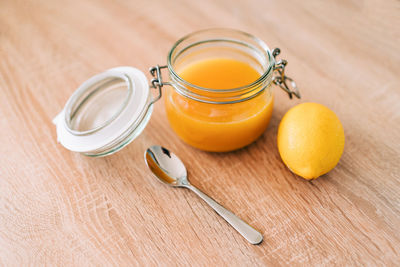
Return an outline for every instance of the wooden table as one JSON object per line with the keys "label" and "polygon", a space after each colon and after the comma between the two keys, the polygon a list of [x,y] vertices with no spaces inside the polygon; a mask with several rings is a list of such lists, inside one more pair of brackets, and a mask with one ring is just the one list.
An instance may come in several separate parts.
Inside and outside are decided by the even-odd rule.
{"label": "wooden table", "polygon": [[[285,265],[398,265],[400,260],[400,10],[400,1],[211,1],[94,1],[27,1],[1,0],[0,8],[0,265],[8,266],[35,265],[200,265],[204,266]],[[146,71],[150,66],[166,63],[166,55],[175,41],[186,34],[199,29],[218,26],[241,29],[260,37],[273,47],[279,46],[285,59],[289,61],[287,71],[297,82],[304,98],[291,101],[281,90],[276,89],[276,106],[269,128],[255,144],[235,152],[222,154],[201,152],[182,143],[168,125],[162,101],[157,103],[151,121],[141,136],[120,152],[106,158],[91,158],[66,150],[56,142],[56,132],[51,120],[62,108],[73,91],[90,76],[114,66],[129,65]],[[292,106],[307,101],[322,103],[336,112],[345,127],[346,143],[342,159],[334,170],[315,181],[308,182],[292,174],[281,161],[276,146],[277,127],[284,113]],[[191,182],[210,195],[263,233],[265,242],[258,246],[250,245],[194,194],[184,189],[170,189],[153,178],[143,161],[143,151],[152,144],[162,144],[178,154],[188,166]]]}

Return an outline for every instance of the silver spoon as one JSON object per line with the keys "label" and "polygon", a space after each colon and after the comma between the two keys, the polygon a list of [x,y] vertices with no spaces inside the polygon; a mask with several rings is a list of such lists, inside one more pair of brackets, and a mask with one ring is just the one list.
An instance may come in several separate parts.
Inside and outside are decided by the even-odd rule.
{"label": "silver spoon", "polygon": [[145,160],[147,165],[156,177],[160,179],[163,182],[174,187],[184,187],[189,189],[194,192],[208,204],[249,242],[254,245],[262,243],[263,236],[253,228],[224,207],[223,207],[214,200],[189,183],[187,176],[187,171],[181,160],[174,154],[165,148],[160,146],[152,146],[145,151]]}

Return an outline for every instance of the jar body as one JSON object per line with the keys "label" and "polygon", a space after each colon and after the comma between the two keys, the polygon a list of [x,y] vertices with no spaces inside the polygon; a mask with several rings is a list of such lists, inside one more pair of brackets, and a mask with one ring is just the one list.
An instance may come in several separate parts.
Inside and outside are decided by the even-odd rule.
{"label": "jar body", "polygon": [[[274,62],[269,53],[269,49],[259,44],[259,40],[237,31],[213,30],[200,32],[179,41],[170,52],[168,63],[171,83],[172,87],[168,88],[165,95],[165,105],[167,117],[172,128],[181,139],[190,145],[205,151],[222,152],[235,150],[254,142],[267,128],[273,109],[273,94],[271,90],[272,71]],[[226,87],[222,89],[200,87],[185,79],[181,74],[187,67],[203,60],[218,60],[222,58],[245,63],[259,73],[258,79],[242,86],[237,88]],[[218,77],[208,77],[203,75],[201,79],[218,79]]]}

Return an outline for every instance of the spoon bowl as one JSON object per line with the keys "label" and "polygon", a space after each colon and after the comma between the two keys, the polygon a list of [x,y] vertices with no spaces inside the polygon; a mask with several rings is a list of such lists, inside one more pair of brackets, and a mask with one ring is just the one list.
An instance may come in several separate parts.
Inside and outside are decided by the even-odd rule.
{"label": "spoon bowl", "polygon": [[152,146],[146,150],[145,156],[145,160],[147,165],[156,177],[163,182],[171,186],[178,187],[183,187],[188,184],[187,171],[183,163],[176,155],[172,153],[168,150],[160,146]]}
{"label": "spoon bowl", "polygon": [[261,234],[245,222],[201,191],[189,183],[187,176],[187,171],[183,163],[176,155],[165,148],[160,146],[152,146],[145,151],[145,161],[147,165],[152,172],[160,181],[173,187],[184,187],[189,189],[195,193],[208,204],[249,242],[254,245],[262,243],[263,238]]}

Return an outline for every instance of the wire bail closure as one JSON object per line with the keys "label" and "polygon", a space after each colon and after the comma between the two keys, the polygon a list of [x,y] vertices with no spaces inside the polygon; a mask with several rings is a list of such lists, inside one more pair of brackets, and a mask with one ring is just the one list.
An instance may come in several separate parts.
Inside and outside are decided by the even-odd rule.
{"label": "wire bail closure", "polygon": [[167,65],[161,66],[157,65],[152,67],[149,69],[150,74],[154,77],[151,80],[151,88],[158,89],[158,96],[153,99],[149,105],[149,106],[153,104],[159,100],[162,96],[162,89],[163,85],[170,85],[170,83],[168,82],[163,82],[162,77],[161,69],[167,68]]}
{"label": "wire bail closure", "polygon": [[[285,75],[285,68],[288,63],[286,60],[282,59],[278,61],[276,58],[281,52],[279,48],[274,48],[272,54],[276,62],[273,70],[278,72],[278,76],[274,76],[272,81],[287,93],[288,93],[290,99],[292,99],[293,95],[300,99],[301,97],[300,93],[296,84],[293,79]],[[165,65],[161,66],[157,65],[150,68],[149,71],[153,77],[151,80],[151,88],[158,89],[158,95],[150,102],[149,106],[153,104],[159,100],[162,96],[162,87],[165,85],[172,85],[168,82],[163,82],[161,70],[168,67]]]}
{"label": "wire bail closure", "polygon": [[[288,63],[286,60],[282,59],[278,61],[277,60],[276,58],[280,53],[281,52],[279,48],[275,48],[274,50],[273,48],[272,54],[276,62],[274,69],[278,72],[278,76],[273,77],[273,82],[277,85],[281,87],[286,93],[288,93],[290,99],[292,99],[294,94],[297,98],[301,99],[301,97],[300,93],[295,82],[294,83],[293,79],[285,75],[285,68]],[[289,81],[289,84],[286,82]]]}

